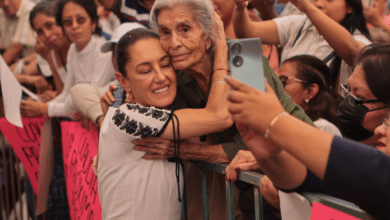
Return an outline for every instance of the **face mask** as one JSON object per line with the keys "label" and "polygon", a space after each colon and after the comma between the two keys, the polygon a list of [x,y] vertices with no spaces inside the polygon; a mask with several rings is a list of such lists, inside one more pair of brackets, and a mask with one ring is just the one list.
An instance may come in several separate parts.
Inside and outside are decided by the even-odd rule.
{"label": "face mask", "polygon": [[339,122],[340,127],[340,131],[344,134],[349,138],[356,141],[360,141],[365,140],[372,136],[373,136],[373,132],[370,131],[364,128],[362,125],[363,120],[366,114],[370,110],[365,106],[360,104],[353,107],[346,98],[339,106],[337,114],[337,118]]}

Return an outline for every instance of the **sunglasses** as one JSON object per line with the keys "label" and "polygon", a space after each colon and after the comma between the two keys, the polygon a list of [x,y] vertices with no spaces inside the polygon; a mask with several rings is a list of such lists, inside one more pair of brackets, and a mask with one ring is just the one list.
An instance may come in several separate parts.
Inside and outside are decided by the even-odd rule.
{"label": "sunglasses", "polygon": [[[75,17],[77,18],[75,19],[77,24],[80,25],[84,24],[87,21],[88,17],[81,16],[77,16],[79,17]],[[69,27],[73,25],[73,18],[66,18],[68,19],[64,19],[62,22],[62,25],[65,27]]]}

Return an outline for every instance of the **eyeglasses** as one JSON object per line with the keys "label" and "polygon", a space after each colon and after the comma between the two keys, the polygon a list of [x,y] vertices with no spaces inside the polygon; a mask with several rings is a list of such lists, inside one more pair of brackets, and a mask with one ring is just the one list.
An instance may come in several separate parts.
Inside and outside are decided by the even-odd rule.
{"label": "eyeglasses", "polygon": [[359,99],[355,97],[355,96],[351,94],[347,85],[345,84],[340,84],[341,97],[346,98],[351,105],[354,106],[365,103],[373,103],[382,102],[381,100],[377,99]]}
{"label": "eyeglasses", "polygon": [[[65,19],[62,21],[62,25],[65,27],[69,27],[73,25],[73,18],[67,18],[69,19]],[[84,24],[88,18],[89,17],[79,16],[77,18],[76,16],[76,20],[75,18],[77,24],[80,25]]]}
{"label": "eyeglasses", "polygon": [[288,81],[289,80],[293,80],[300,83],[308,83],[308,82],[303,80],[291,77],[286,76],[284,75],[280,75],[279,78],[283,85],[283,87],[285,87]]}

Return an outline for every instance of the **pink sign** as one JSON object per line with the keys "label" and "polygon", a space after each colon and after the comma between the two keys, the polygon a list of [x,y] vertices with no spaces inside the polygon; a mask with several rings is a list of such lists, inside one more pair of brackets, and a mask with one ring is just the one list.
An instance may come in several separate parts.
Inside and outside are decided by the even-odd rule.
{"label": "pink sign", "polygon": [[97,154],[98,142],[98,132],[91,127],[89,131],[81,127],[81,122],[62,122],[61,125],[64,169],[67,193],[70,211],[71,220],[77,220],[81,219],[86,220],[101,219],[101,213],[102,211],[98,194],[98,185],[97,178],[92,169],[93,158]]}
{"label": "pink sign", "polygon": [[8,122],[6,118],[0,118],[0,130],[10,144],[20,161],[21,161],[28,176],[34,191],[37,195],[38,187],[39,156],[40,134],[41,129],[43,124],[45,120],[45,117],[33,118],[22,118],[23,128],[18,127]]}
{"label": "pink sign", "polygon": [[361,219],[350,215],[345,213],[329,207],[325,205],[315,202],[313,202],[311,214],[311,220],[361,220]]}

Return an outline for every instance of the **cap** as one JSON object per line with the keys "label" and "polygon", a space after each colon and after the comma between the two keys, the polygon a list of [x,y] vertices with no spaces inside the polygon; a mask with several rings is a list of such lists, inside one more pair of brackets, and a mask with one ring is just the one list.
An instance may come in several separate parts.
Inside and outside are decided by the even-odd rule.
{"label": "cap", "polygon": [[111,37],[111,40],[103,44],[101,48],[101,51],[104,53],[111,51],[111,45],[115,43],[118,43],[121,37],[125,35],[128,32],[134,29],[141,28],[146,28],[146,27],[136,22],[128,22],[120,25],[114,32]]}

